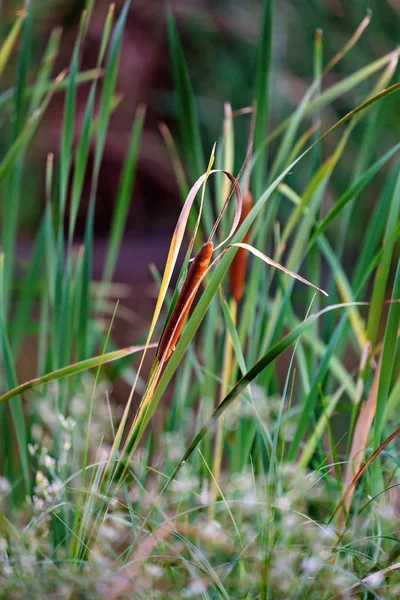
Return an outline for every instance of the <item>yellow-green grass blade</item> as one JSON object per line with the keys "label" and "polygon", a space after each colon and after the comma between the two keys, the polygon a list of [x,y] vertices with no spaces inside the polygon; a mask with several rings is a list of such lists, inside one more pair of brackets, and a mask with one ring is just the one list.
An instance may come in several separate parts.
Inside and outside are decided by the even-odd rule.
{"label": "yellow-green grass blade", "polygon": [[[63,379],[100,366],[139,352],[143,351],[145,346],[131,346],[126,348],[97,356],[75,363],[66,366],[14,387],[0,396],[0,403],[11,399],[29,390],[53,381]],[[151,347],[155,347],[154,343]]]}
{"label": "yellow-green grass blade", "polygon": [[22,10],[22,12],[16,19],[7,37],[2,44],[0,50],[0,78],[12,54],[15,45],[20,34],[22,25],[26,17],[26,12]]}
{"label": "yellow-green grass blade", "polygon": [[[334,102],[338,98],[347,93],[359,85],[364,81],[382,69],[395,57],[399,57],[400,50],[397,49],[376,60],[335,84],[320,94],[315,100],[311,101],[306,110],[304,116],[312,115]],[[283,132],[289,124],[292,117],[289,117],[276,128],[271,133],[267,141],[270,142]]]}

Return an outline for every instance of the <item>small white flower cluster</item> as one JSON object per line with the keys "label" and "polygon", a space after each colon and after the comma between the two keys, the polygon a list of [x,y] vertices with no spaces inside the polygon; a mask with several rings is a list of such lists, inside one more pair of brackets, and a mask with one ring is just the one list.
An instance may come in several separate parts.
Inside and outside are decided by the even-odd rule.
{"label": "small white flower cluster", "polygon": [[4,538],[0,538],[0,575],[7,577],[11,576],[13,574],[13,570],[9,560],[8,549],[8,541]]}
{"label": "small white flower cluster", "polygon": [[0,503],[11,491],[11,486],[9,482],[5,477],[1,476],[0,477]]}
{"label": "small white flower cluster", "polygon": [[63,489],[64,487],[62,481],[56,477],[50,482],[40,469],[36,473],[34,492],[32,499],[35,514],[36,513],[40,513],[47,508],[61,502]]}

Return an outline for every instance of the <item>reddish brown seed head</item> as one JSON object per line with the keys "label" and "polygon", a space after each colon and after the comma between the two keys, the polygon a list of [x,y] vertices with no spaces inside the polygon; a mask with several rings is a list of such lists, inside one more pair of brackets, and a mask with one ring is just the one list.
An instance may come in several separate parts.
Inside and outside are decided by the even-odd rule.
{"label": "reddish brown seed head", "polygon": [[161,340],[159,346],[157,354],[160,359],[164,356],[165,362],[170,357],[175,347],[188,314],[202,279],[209,265],[213,250],[213,242],[208,242],[203,245],[194,258],[180,292],[173,310],[166,326]]}
{"label": "reddish brown seed head", "polygon": [[[247,252],[244,248],[239,248],[236,253],[229,270],[229,294],[236,302],[240,302],[243,294],[246,270]],[[253,198],[251,193],[247,192],[243,199],[242,210],[239,226],[241,225],[249,213],[253,206]],[[249,236],[249,229],[241,242],[247,243]]]}

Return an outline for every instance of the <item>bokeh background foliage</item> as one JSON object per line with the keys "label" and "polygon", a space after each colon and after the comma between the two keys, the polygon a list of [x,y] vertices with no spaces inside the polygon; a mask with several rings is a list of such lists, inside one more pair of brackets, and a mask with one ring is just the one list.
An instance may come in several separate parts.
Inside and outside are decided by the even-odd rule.
{"label": "bokeh background foliage", "polygon": [[[320,1],[198,2],[44,2],[1,5],[0,182],[1,223],[0,298],[1,395],[0,400],[0,581],[6,597],[143,597],[265,598],[398,597],[399,587],[398,409],[400,398],[399,308],[400,276],[399,258],[400,210],[397,26],[400,8],[397,0],[365,2]],[[218,174],[207,177],[212,166],[237,174],[244,163],[239,185],[251,208],[230,241],[240,243],[247,231],[252,257],[235,247],[227,251],[199,285],[198,297],[171,358],[154,351],[178,297],[189,258],[208,237],[231,186]],[[235,252],[247,259],[246,283],[238,295],[229,284]],[[192,184],[206,172],[205,183],[189,215],[184,210],[172,235],[182,203],[193,199]],[[215,246],[228,235],[234,212],[232,200],[213,239]],[[328,299],[290,277],[288,269],[330,292]]]}

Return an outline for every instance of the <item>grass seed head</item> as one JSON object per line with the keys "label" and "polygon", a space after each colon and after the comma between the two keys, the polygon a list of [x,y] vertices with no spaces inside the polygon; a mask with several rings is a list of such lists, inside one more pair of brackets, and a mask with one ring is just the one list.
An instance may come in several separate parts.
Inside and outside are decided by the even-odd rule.
{"label": "grass seed head", "polygon": [[[237,302],[241,301],[243,294],[246,270],[247,255],[248,253],[245,249],[239,248],[236,253],[231,265],[229,273],[229,295]],[[239,226],[240,226],[248,215],[253,206],[253,198],[251,193],[247,192],[243,199],[242,211]],[[248,244],[249,234],[249,230],[248,230],[242,241]]]}
{"label": "grass seed head", "polygon": [[202,246],[196,255],[189,270],[166,327],[159,345],[158,352],[159,360],[164,357],[165,362],[170,357],[175,347],[186,319],[195,297],[197,290],[206,271],[209,265],[214,247],[210,240]]}

